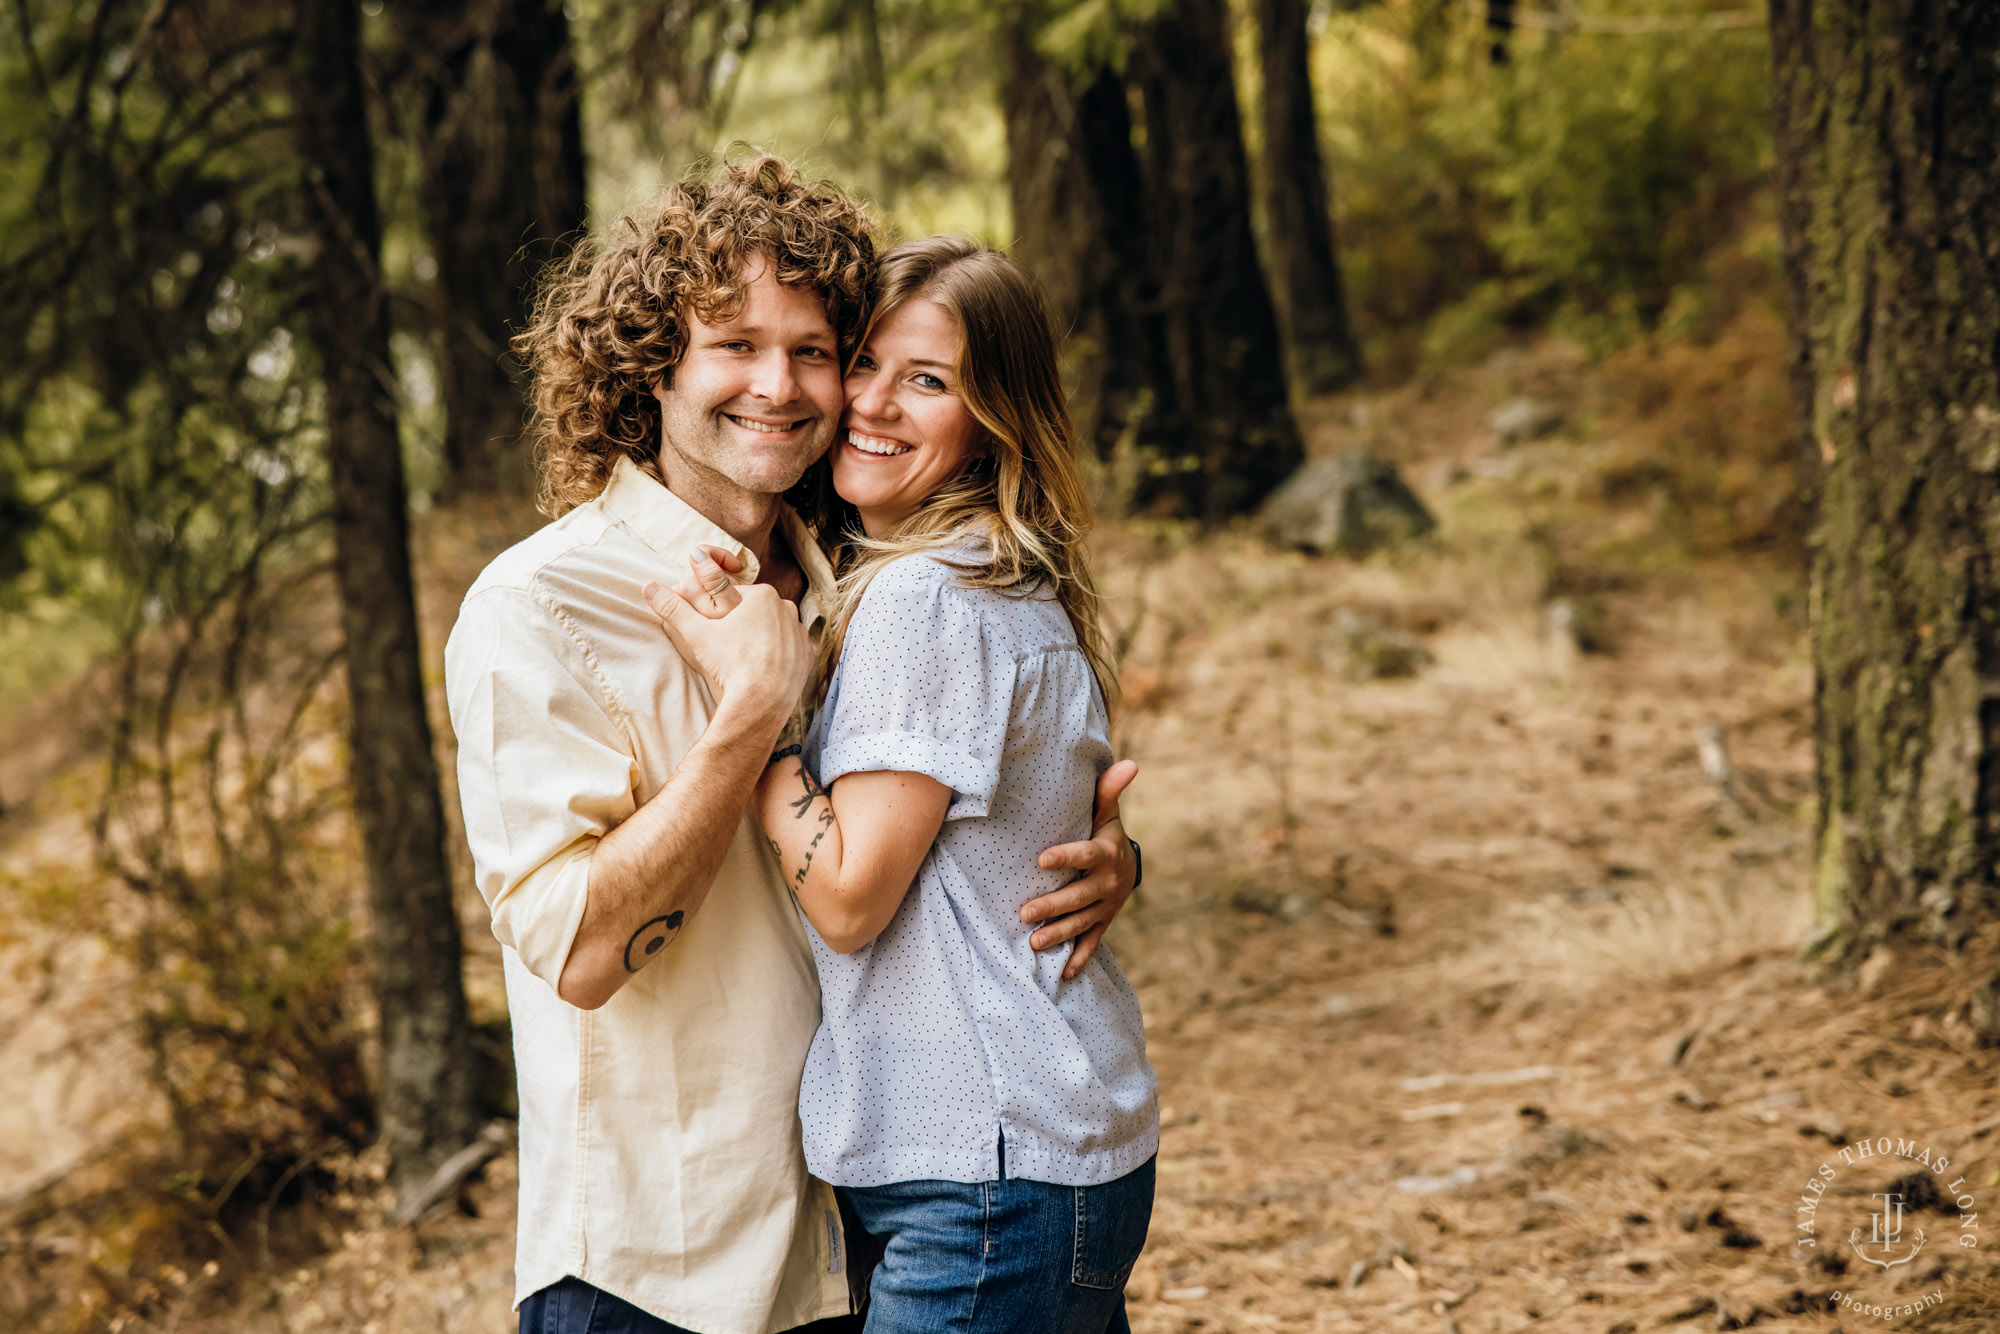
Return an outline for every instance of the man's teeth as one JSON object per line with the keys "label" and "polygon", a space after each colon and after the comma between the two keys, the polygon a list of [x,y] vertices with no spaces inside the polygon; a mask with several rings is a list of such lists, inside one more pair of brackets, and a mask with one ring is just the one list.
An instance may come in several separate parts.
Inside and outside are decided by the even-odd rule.
{"label": "man's teeth", "polygon": [[766,433],[780,433],[789,431],[795,428],[799,423],[768,423],[732,415],[731,420],[751,430]]}
{"label": "man's teeth", "polygon": [[869,453],[878,455],[893,456],[908,452],[913,447],[890,440],[870,436],[850,430],[848,439],[856,448]]}

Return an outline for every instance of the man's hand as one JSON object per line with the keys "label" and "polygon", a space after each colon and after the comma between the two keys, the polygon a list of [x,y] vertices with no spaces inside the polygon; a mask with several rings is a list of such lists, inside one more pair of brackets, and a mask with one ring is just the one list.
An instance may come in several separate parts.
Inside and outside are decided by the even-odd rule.
{"label": "man's hand", "polygon": [[1048,848],[1037,861],[1043,869],[1071,868],[1083,872],[1067,886],[1026,903],[1019,914],[1023,923],[1044,923],[1029,939],[1035,950],[1048,949],[1074,939],[1075,943],[1062,975],[1065,980],[1078,975],[1090,960],[1110,923],[1132,895],[1137,865],[1120,820],[1119,797],[1137,774],[1137,764],[1128,760],[1112,765],[1098,780],[1093,838]]}
{"label": "man's hand", "polygon": [[705,549],[690,559],[692,586],[685,579],[675,587],[650,583],[643,592],[673,644],[706,681],[720,708],[726,698],[733,707],[746,707],[788,720],[804,687],[811,660],[810,643],[794,602],[781,598],[768,584],[736,585]]}

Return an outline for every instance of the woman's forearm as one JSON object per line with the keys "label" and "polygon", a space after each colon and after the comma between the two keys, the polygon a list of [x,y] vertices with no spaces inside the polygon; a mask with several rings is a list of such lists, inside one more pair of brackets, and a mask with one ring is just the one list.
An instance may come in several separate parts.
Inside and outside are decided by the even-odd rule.
{"label": "woman's forearm", "polygon": [[809,772],[797,754],[781,758],[769,765],[758,785],[754,800],[759,821],[788,886],[815,927],[827,934],[821,920],[832,890],[836,889],[844,844],[829,791]]}
{"label": "woman's forearm", "polygon": [[951,792],[926,775],[888,771],[847,774],[835,784],[838,794],[822,785],[794,754],[768,766],[754,797],[758,817],[785,879],[809,922],[834,951],[848,954],[872,941],[892,919],[942,823]]}

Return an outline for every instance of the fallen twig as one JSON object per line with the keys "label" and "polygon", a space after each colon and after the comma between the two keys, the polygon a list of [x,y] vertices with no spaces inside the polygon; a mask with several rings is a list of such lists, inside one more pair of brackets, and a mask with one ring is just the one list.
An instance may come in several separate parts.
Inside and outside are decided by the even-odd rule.
{"label": "fallen twig", "polygon": [[508,1122],[496,1120],[485,1127],[475,1141],[448,1158],[423,1185],[406,1197],[391,1217],[399,1227],[413,1224],[432,1207],[456,1192],[458,1188],[512,1144],[512,1131]]}

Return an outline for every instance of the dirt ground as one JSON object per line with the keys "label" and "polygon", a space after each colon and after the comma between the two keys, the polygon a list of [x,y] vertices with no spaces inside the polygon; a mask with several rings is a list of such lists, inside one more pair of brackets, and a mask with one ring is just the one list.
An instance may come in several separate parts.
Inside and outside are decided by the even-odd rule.
{"label": "dirt ground", "polygon": [[[1163,1116],[1157,1212],[1127,1298],[1137,1334],[1187,1330],[1630,1334],[1655,1330],[2000,1330],[2000,1281],[1976,1217],[2000,1188],[1996,1059],[1940,1017],[1964,979],[1947,959],[1878,952],[1854,981],[1817,986],[1797,958],[1808,933],[1811,677],[1795,571],[1779,557],[1703,549],[1698,529],[1661,556],[1667,501],[1626,484],[1618,459],[1647,428],[1597,404],[1606,372],[1542,347],[1436,383],[1329,403],[1311,425],[1317,452],[1367,442],[1395,458],[1442,522],[1435,538],[1361,562],[1288,554],[1246,532],[1199,540],[1139,523],[1105,534],[1101,566],[1126,654],[1120,748],[1143,765],[1125,812],[1146,849],[1147,885],[1111,938],[1144,1003]],[[513,1160],[508,1157],[418,1228],[329,1231],[327,1255],[212,1305],[199,1272],[165,1276],[189,1296],[126,1328],[391,1332],[510,1329]],[[1491,406],[1524,391],[1569,404],[1569,424],[1504,450],[1485,424]],[[1902,1177],[1907,1210],[1894,1250],[1873,1241],[1879,1193]],[[1681,417],[1734,410],[1726,363],[1716,386],[1683,386]],[[429,618],[448,617],[459,570],[434,561]],[[1872,1306],[1938,1303],[1892,1319],[1828,1306],[1837,1290]],[[492,1005],[493,941],[478,930],[475,1001]],[[1718,784],[1718,740],[1734,773]]]}

